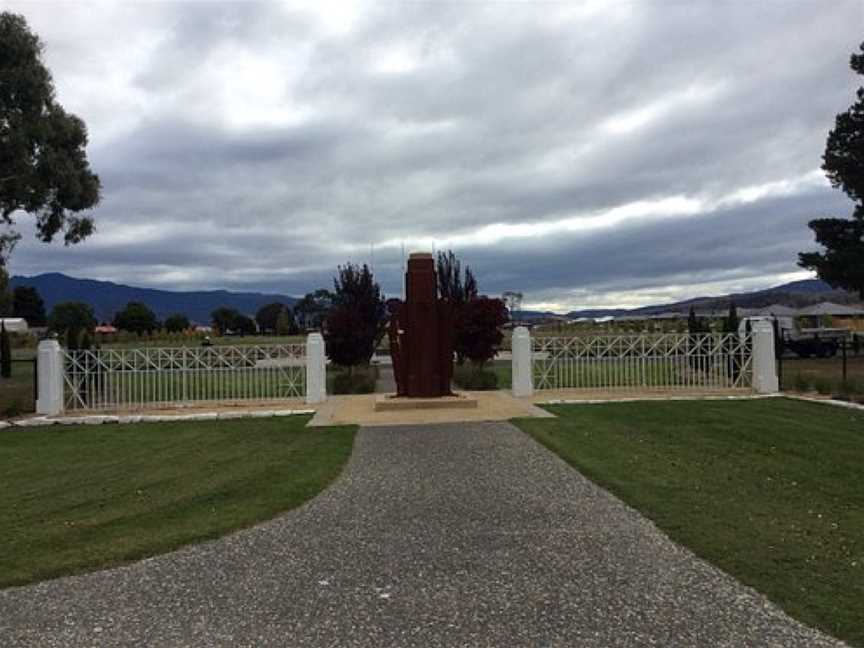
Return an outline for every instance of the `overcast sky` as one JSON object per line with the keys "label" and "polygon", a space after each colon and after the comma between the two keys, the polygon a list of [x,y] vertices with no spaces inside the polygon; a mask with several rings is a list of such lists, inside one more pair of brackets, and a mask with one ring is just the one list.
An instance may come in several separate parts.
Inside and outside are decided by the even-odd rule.
{"label": "overcast sky", "polygon": [[42,40],[61,104],[87,121],[90,134],[89,158],[105,189],[95,214],[98,234],[75,248],[36,243],[28,225],[10,264],[14,274],[54,272],[169,289],[216,288],[274,291],[297,295],[329,284],[337,263],[371,262],[386,291],[399,295],[403,243],[406,250],[451,248],[476,270],[482,292],[523,291],[527,307],[557,309],[636,305],[763,287],[808,276],[796,267],[797,252],[814,246],[805,222],[820,215],[849,215],[851,203],[819,171],[825,139],[836,114],[849,106],[860,81],[848,67],[849,56],[864,38],[864,4],[860,0],[653,2],[603,0],[580,3],[478,2],[350,4],[318,0],[307,5],[266,4],[2,3],[25,16]]}

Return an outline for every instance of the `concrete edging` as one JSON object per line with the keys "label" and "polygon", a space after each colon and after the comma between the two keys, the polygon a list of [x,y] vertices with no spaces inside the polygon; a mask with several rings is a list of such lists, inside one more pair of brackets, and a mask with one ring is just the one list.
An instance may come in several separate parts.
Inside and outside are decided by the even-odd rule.
{"label": "concrete edging", "polygon": [[248,418],[264,418],[314,414],[316,410],[306,409],[300,410],[269,410],[238,412],[204,412],[188,414],[139,414],[117,415],[92,415],[53,417],[38,416],[16,421],[0,421],[0,430],[15,427],[42,427],[54,425],[89,425],[192,421],[230,420]]}

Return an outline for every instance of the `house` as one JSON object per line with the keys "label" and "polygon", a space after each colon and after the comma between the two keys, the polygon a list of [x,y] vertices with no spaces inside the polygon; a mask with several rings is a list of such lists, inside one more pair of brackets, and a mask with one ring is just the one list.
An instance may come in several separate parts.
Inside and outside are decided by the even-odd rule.
{"label": "house", "polygon": [[855,331],[864,331],[864,309],[828,302],[824,302],[801,309],[797,313],[798,317],[802,318],[805,327],[820,328],[842,328]]}
{"label": "house", "polygon": [[95,327],[94,331],[96,334],[111,335],[115,334],[118,332],[117,328],[111,325],[107,324],[103,324]]}
{"label": "house", "polygon": [[24,333],[28,332],[28,324],[24,318],[0,318],[0,322],[5,328],[8,333]]}

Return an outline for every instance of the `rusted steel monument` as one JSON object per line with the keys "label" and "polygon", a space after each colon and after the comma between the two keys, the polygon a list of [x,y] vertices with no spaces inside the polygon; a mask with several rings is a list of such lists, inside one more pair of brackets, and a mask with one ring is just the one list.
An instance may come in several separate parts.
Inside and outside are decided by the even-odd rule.
{"label": "rusted steel monument", "polygon": [[412,253],[409,258],[405,279],[406,284],[406,299],[391,317],[389,329],[390,350],[397,387],[397,397],[429,398],[452,396],[451,383],[453,370],[452,307],[449,301],[438,296],[434,257],[428,253]]}

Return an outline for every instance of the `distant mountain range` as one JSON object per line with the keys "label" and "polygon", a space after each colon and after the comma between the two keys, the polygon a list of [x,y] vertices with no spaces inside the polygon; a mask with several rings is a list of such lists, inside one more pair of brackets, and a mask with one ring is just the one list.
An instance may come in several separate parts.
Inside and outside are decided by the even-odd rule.
{"label": "distant mountain range", "polygon": [[[115,313],[132,300],[146,303],[161,320],[173,313],[183,313],[196,323],[210,323],[212,311],[225,305],[252,317],[262,305],[278,301],[293,306],[299,299],[287,295],[250,292],[235,292],[223,290],[179,292],[135,287],[104,281],[74,278],[60,273],[48,273],[31,277],[15,276],[11,278],[11,286],[26,285],[35,287],[41,294],[48,312],[59,301],[80,301],[91,304],[99,321],[110,321]],[[709,297],[700,297],[673,303],[652,305],[633,309],[593,309],[575,310],[565,314],[539,311],[521,311],[515,316],[520,319],[529,319],[547,316],[574,318],[656,314],[666,312],[688,312],[691,305],[699,312],[728,309],[730,301],[743,308],[756,308],[780,303],[792,307],[802,307],[824,301],[839,303],[857,303],[857,296],[841,290],[835,290],[817,278],[794,282],[755,292]]]}
{"label": "distant mountain range", "polygon": [[[826,301],[837,303],[858,303],[857,296],[842,290],[834,290],[826,283],[817,279],[809,279],[789,283],[763,290],[751,292],[708,297],[699,297],[672,303],[651,305],[633,309],[594,309],[574,310],[562,316],[571,319],[583,317],[590,318],[613,316],[617,317],[629,315],[649,315],[670,312],[687,313],[692,306],[698,312],[726,310],[732,301],[740,308],[758,308],[775,304],[780,304],[792,307],[803,307],[813,304]],[[536,311],[523,311],[519,313],[519,319],[532,319],[546,316],[553,317],[562,317],[560,313]]]}
{"label": "distant mountain range", "polygon": [[298,300],[287,295],[250,292],[235,292],[223,290],[178,292],[134,287],[111,282],[76,278],[59,273],[47,273],[31,277],[13,276],[10,282],[11,287],[22,285],[35,287],[43,298],[47,312],[58,302],[71,301],[82,301],[92,306],[98,321],[111,321],[115,313],[131,301],[143,302],[155,312],[158,318],[163,319],[174,313],[182,313],[196,323],[207,324],[211,321],[211,311],[223,306],[234,308],[246,315],[253,316],[261,306],[278,301],[293,306]]}

